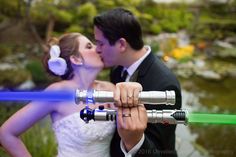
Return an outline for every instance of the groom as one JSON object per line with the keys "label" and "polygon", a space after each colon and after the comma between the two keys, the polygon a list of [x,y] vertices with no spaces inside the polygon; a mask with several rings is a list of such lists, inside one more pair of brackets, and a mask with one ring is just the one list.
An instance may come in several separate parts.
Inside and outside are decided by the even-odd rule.
{"label": "groom", "polygon": [[103,13],[94,18],[94,32],[97,48],[97,52],[101,56],[106,67],[114,67],[110,75],[113,83],[119,86],[118,82],[137,82],[141,84],[143,88],[143,91],[155,91],[174,90],[176,94],[176,104],[173,106],[160,105],[156,106],[145,104],[145,107],[138,105],[137,96],[137,90],[135,93],[125,86],[120,87],[120,92],[122,96],[121,101],[117,100],[118,111],[117,126],[117,130],[111,142],[110,151],[111,157],[133,156],[136,157],[156,157],[161,156],[176,157],[177,153],[175,149],[175,132],[176,126],[172,125],[168,126],[160,124],[147,124],[147,118],[146,109],[181,109],[181,91],[179,83],[176,78],[171,72],[151,51],[150,46],[144,46],[142,35],[141,27],[138,21],[130,11],[120,8],[116,8]]}

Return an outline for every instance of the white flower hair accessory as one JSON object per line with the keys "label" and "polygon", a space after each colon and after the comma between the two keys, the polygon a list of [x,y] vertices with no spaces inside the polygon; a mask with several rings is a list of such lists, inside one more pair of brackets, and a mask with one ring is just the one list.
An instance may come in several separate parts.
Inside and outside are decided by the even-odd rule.
{"label": "white flower hair accessory", "polygon": [[51,45],[50,52],[50,59],[48,61],[48,66],[50,70],[51,71],[55,74],[61,76],[65,74],[67,69],[67,65],[65,59],[64,59],[60,57],[59,57],[61,52],[59,46],[57,45],[53,45],[52,47]]}

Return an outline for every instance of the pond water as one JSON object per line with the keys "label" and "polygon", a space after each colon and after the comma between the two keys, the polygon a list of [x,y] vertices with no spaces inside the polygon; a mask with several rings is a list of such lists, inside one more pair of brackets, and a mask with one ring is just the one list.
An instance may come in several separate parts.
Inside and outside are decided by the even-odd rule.
{"label": "pond water", "polygon": [[[178,151],[179,156],[182,157],[236,157],[236,125],[230,125],[208,124],[189,124],[188,126],[180,125],[177,126],[177,134],[176,147]],[[193,78],[189,79],[180,79],[181,84],[183,91],[182,90],[183,102],[183,108],[191,112],[213,113],[228,114],[236,114],[236,78],[227,78],[223,80],[219,81],[214,81],[206,80],[198,78]]]}

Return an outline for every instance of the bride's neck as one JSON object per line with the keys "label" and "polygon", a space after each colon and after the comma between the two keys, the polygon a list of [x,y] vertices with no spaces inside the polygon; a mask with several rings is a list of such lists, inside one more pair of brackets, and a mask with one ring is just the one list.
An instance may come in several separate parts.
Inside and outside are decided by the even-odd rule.
{"label": "bride's neck", "polygon": [[75,74],[72,80],[74,84],[75,87],[79,89],[89,89],[93,88],[95,79],[96,79],[97,75],[97,73],[92,73],[92,72],[90,73],[86,73],[78,75]]}

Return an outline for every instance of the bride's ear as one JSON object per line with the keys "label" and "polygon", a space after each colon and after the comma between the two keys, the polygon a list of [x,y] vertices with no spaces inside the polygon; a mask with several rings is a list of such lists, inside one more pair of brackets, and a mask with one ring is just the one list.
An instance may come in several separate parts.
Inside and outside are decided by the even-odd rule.
{"label": "bride's ear", "polygon": [[70,58],[71,63],[77,65],[83,65],[83,61],[81,57],[78,57],[74,55],[71,55]]}

